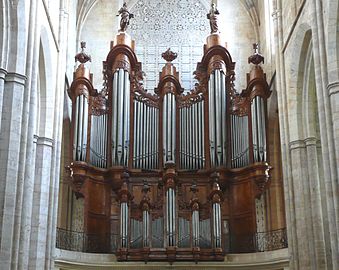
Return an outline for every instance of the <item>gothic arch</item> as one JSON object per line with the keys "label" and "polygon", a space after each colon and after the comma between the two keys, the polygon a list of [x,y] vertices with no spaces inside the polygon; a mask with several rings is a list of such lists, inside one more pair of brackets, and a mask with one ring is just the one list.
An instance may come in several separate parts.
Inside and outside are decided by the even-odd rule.
{"label": "gothic arch", "polygon": [[320,139],[319,130],[319,126],[318,113],[316,92],[315,77],[314,63],[313,54],[313,48],[312,41],[310,40],[306,55],[304,70],[303,86],[302,107],[303,129],[305,138],[313,138]]}
{"label": "gothic arch", "polygon": [[55,65],[52,64],[53,62],[51,51],[51,38],[46,28],[42,26],[41,31],[39,55],[39,72],[38,103],[37,132],[38,135],[43,137],[52,138],[53,136],[53,124],[54,114],[53,109],[55,105],[54,104],[55,93],[54,89],[55,85],[55,76],[53,76],[55,73]]}
{"label": "gothic arch", "polygon": [[310,42],[312,37],[311,28],[308,24],[301,24],[296,31],[294,38],[291,42],[293,44],[292,48],[288,52],[288,56],[286,66],[286,73],[290,76],[288,80],[288,98],[288,110],[289,124],[290,142],[297,141],[304,138],[303,118],[302,105],[302,101],[303,91],[302,93],[306,59],[307,56],[305,52],[307,52]]}

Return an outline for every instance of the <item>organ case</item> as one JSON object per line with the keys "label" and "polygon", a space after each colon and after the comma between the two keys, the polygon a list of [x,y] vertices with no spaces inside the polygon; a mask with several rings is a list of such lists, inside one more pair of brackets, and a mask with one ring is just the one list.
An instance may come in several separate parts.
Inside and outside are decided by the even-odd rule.
{"label": "organ case", "polygon": [[110,244],[106,236],[118,232],[118,249],[116,253],[118,260],[164,260],[172,262],[178,260],[223,260],[226,253],[255,251],[250,237],[256,232],[255,199],[263,193],[269,182],[269,169],[267,151],[267,115],[266,102],[270,95],[261,63],[263,59],[255,46],[255,53],[248,59],[252,67],[247,77],[247,88],[239,94],[234,90],[235,64],[218,34],[214,33],[207,37],[203,56],[194,73],[197,83],[191,91],[185,93],[180,83],[179,74],[172,62],[177,55],[168,49],[163,55],[166,63],[159,75],[159,83],[153,94],[143,88],[143,70],[134,52],[134,42],[128,34],[120,32],[115,39],[104,63],[104,88],[99,92],[93,88],[91,75],[83,60],[74,72],[74,80],[69,91],[72,102],[72,151],[73,161],[69,166],[72,186],[78,196],[84,197],[84,228],[87,235],[101,235],[95,239],[100,248],[95,252],[105,252]]}

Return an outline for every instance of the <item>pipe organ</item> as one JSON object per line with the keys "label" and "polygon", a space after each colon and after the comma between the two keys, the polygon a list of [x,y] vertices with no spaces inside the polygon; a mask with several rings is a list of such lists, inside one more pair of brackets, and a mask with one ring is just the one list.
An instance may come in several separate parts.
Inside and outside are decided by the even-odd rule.
{"label": "pipe organ", "polygon": [[91,75],[84,50],[77,55],[76,59],[79,63],[69,93],[72,100],[72,151],[73,161],[70,165],[71,179],[70,184],[78,195],[84,197],[84,222],[85,234],[92,235],[96,234],[107,235],[117,233],[119,240],[116,256],[121,261],[127,260],[162,261],[191,260],[196,261],[223,260],[230,247],[237,252],[249,252],[253,250],[251,243],[244,247],[237,240],[256,232],[255,200],[263,193],[269,180],[269,169],[267,151],[267,113],[266,104],[270,94],[262,67],[263,57],[256,51],[249,59],[251,69],[247,77],[247,88],[240,93],[234,89],[235,65],[219,34],[214,33],[207,37],[203,56],[194,73],[197,82],[193,89],[185,92],[180,83],[179,74],[172,62],[177,56],[169,49],[162,55],[166,62],[159,75],[159,83],[154,92],[144,89],[142,67],[134,52],[134,42],[126,32],[119,32],[111,44],[111,48],[104,63],[104,87],[100,92],[93,88]]}

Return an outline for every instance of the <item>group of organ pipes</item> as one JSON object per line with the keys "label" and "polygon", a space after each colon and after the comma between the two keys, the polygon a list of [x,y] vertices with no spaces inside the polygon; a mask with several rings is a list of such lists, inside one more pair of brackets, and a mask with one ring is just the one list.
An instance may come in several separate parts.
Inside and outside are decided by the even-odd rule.
{"label": "group of organ pipes", "polygon": [[71,178],[70,183],[77,196],[84,198],[84,233],[103,235],[119,232],[119,248],[116,254],[119,260],[164,260],[172,262],[178,260],[223,260],[231,244],[233,252],[252,252],[251,246],[237,245],[237,239],[256,232],[255,199],[261,196],[267,185],[269,178],[267,134],[267,100],[270,94],[261,65],[263,59],[255,45],[255,53],[248,59],[251,69],[247,77],[247,88],[239,94],[234,90],[235,64],[219,35],[214,33],[207,37],[203,56],[194,73],[197,82],[193,90],[185,93],[180,84],[179,74],[172,62],[177,56],[169,49],[161,56],[167,61],[160,74],[158,87],[151,93],[144,89],[142,67],[134,52],[134,41],[124,32],[119,31],[103,64],[104,88],[99,92],[92,86],[92,76],[88,67],[89,56],[84,52],[84,43],[80,53],[75,57],[78,64],[69,92],[72,103],[71,154],[74,160],[69,166]]}

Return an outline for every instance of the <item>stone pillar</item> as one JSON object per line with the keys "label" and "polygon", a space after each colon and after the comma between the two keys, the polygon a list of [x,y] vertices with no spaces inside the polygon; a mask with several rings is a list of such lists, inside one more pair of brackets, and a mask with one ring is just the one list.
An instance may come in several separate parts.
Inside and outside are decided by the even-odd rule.
{"label": "stone pillar", "polygon": [[3,99],[4,89],[5,79],[7,72],[5,69],[0,68],[0,131],[1,129],[1,123],[2,113]]}
{"label": "stone pillar", "polygon": [[326,200],[330,245],[327,246],[327,253],[331,252],[332,258],[326,263],[330,268],[339,269],[339,194],[338,179],[335,148],[334,133],[330,100],[327,90],[328,84],[328,76],[326,52],[325,35],[323,17],[323,5],[321,0],[312,0],[310,4],[313,12],[311,18],[313,50],[317,95],[319,118],[319,122],[322,154],[324,170],[324,183],[326,196],[324,196],[325,202]]}
{"label": "stone pillar", "polygon": [[5,79],[2,114],[2,119],[0,135],[0,221],[0,237],[1,241],[0,246],[0,259],[3,269],[9,269],[12,261],[12,253],[15,222],[18,176],[18,172],[19,166],[18,162],[20,155],[20,143],[22,120],[23,98],[24,89],[26,78],[24,75],[16,73],[8,73]]}
{"label": "stone pillar", "polygon": [[32,207],[34,184],[35,154],[37,138],[33,136],[36,129],[37,110],[38,104],[37,100],[38,90],[39,54],[40,46],[40,20],[38,15],[38,1],[33,0],[30,5],[29,30],[27,41],[26,75],[28,79],[25,86],[23,110],[23,115],[21,133],[21,146],[19,164],[17,199],[17,208],[15,233],[13,253],[13,257],[14,265],[20,269],[28,269],[30,234],[31,233]]}
{"label": "stone pillar", "polygon": [[[328,84],[327,88],[330,99],[331,105],[332,120],[333,126],[334,141],[335,149],[334,153],[336,154],[336,161],[337,175],[339,175],[339,79],[338,81]],[[337,73],[339,74],[339,69],[338,67]],[[337,220],[337,224],[339,223]]]}
{"label": "stone pillar", "polygon": [[37,138],[36,160],[35,169],[35,176],[33,202],[32,220],[31,229],[29,265],[29,269],[45,268],[45,260],[47,243],[48,223],[48,219],[50,212],[50,208],[49,201],[52,194],[50,191],[52,180],[51,175],[52,155],[54,144],[53,139],[42,137]]}
{"label": "stone pillar", "polygon": [[55,102],[54,112],[53,139],[55,143],[54,146],[52,160],[52,168],[51,179],[52,179],[50,191],[50,199],[48,205],[50,210],[48,220],[48,231],[46,241],[47,241],[46,256],[46,268],[51,270],[54,266],[54,259],[56,236],[57,215],[58,199],[60,174],[61,160],[62,130],[65,81],[66,66],[67,46],[67,36],[70,35],[67,31],[68,19],[68,8],[67,4],[71,5],[70,1],[64,0],[60,0],[59,9],[59,17],[58,40],[59,49],[58,58],[58,67],[57,72],[56,89],[54,98]]}
{"label": "stone pillar", "polygon": [[277,92],[278,96],[279,120],[279,124],[281,144],[281,153],[283,164],[283,169],[285,204],[287,228],[290,259],[290,266],[291,270],[298,269],[297,259],[298,257],[298,247],[296,244],[297,235],[295,225],[294,226],[296,219],[293,192],[293,185],[291,175],[291,160],[288,143],[289,143],[288,124],[287,96],[286,92],[285,71],[285,64],[283,50],[284,44],[282,14],[281,15],[282,5],[281,0],[273,0],[273,10],[274,30],[276,50],[275,58],[276,66]]}

